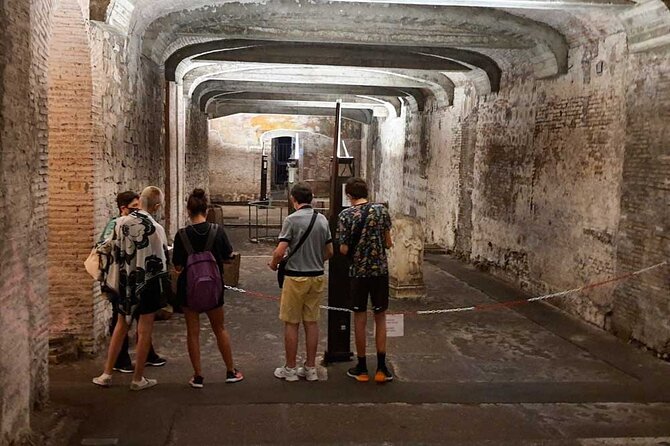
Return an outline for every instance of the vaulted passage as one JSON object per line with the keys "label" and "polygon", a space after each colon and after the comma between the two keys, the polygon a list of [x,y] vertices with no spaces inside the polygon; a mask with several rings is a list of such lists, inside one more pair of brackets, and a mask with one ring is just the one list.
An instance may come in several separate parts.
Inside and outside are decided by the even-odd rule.
{"label": "vaulted passage", "polygon": [[[391,0],[387,1],[61,0],[5,0],[0,6],[0,324],[0,444],[22,441],[30,437],[31,414],[49,401],[49,363],[59,360],[58,346],[69,346],[81,355],[99,355],[106,345],[110,308],[99,287],[83,270],[83,263],[110,216],[117,214],[115,194],[155,184],[165,190],[165,207],[159,218],[170,237],[187,223],[186,198],[195,187],[205,188],[241,241],[248,242],[234,223],[246,223],[247,202],[286,199],[286,185],[297,180],[311,185],[319,206],[328,207],[336,102],[342,106],[341,149],[354,159],[351,172],[368,180],[373,201],[385,203],[416,258],[393,254],[394,262],[422,266],[425,251],[431,259],[421,300],[396,302],[414,309],[463,305],[445,298],[445,272],[472,286],[452,256],[483,271],[480,285],[493,277],[532,295],[550,294],[615,277],[632,276],[547,302],[599,331],[646,350],[649,361],[670,356],[670,267],[670,222],[670,8],[665,0]],[[243,272],[247,287],[262,286],[266,271]],[[539,317],[533,320],[558,332],[559,322]],[[478,359],[462,369],[488,370]],[[483,372],[478,381],[500,378]],[[246,244],[251,255],[266,254]],[[420,326],[424,334],[440,324]]]}

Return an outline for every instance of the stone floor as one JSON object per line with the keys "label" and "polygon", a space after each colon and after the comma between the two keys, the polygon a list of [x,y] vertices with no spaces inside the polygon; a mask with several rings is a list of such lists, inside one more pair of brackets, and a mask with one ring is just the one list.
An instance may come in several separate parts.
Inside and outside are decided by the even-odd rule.
{"label": "stone floor", "polygon": [[[319,368],[321,382],[281,382],[272,376],[273,368],[282,363],[283,347],[276,300],[227,291],[226,318],[233,342],[236,362],[247,378],[239,384],[224,384],[225,369],[206,327],[202,341],[206,386],[198,391],[186,385],[191,373],[185,346],[185,327],[182,317],[157,323],[154,340],[159,352],[170,360],[165,367],[147,370],[147,376],[159,379],[159,386],[137,394],[128,390],[130,376],[115,375],[115,387],[100,390],[89,382],[101,370],[102,358],[51,367],[51,401],[74,412],[79,421],[71,425],[72,438],[63,444],[86,445],[345,444],[554,445],[670,445],[670,365],[541,303],[486,311],[420,316],[408,314],[419,309],[445,308],[499,302],[521,297],[519,292],[492,278],[445,255],[428,255],[424,269],[429,297],[419,302],[392,302],[392,312],[405,312],[405,335],[389,339],[388,356],[397,381],[384,385],[360,384],[344,376],[349,362]],[[235,246],[243,255],[240,287],[270,296],[278,294],[274,274],[265,267],[272,245],[246,243],[246,229],[230,229]],[[325,347],[327,311],[323,311],[321,352]]]}

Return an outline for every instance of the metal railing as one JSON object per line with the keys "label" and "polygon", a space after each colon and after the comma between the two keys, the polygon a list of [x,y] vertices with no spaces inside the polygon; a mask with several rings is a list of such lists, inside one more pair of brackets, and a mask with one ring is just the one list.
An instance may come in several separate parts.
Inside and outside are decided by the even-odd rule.
{"label": "metal railing", "polygon": [[[261,201],[249,201],[248,206],[249,222],[248,220],[249,241],[253,243],[258,243],[262,241],[268,241],[273,242],[277,240],[283,223],[284,215],[288,213],[288,207],[277,205],[273,205],[271,200],[263,200]],[[278,211],[278,220],[277,217],[277,209]]]}
{"label": "metal railing", "polygon": [[[248,223],[249,241],[253,243],[266,242],[276,242],[280,233],[284,218],[289,215],[289,207],[277,204],[273,205],[272,200],[262,200],[260,201],[250,201],[248,204],[248,210],[249,216]],[[314,210],[327,216],[329,208],[314,208]]]}

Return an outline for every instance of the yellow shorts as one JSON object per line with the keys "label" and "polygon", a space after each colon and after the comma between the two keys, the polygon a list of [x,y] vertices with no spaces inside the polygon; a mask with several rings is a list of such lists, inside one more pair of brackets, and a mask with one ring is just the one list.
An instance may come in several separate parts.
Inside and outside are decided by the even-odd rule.
{"label": "yellow shorts", "polygon": [[282,289],[279,318],[283,321],[288,323],[297,324],[303,321],[318,321],[320,317],[320,307],[321,299],[324,293],[326,282],[326,276],[306,277],[296,277],[286,276]]}

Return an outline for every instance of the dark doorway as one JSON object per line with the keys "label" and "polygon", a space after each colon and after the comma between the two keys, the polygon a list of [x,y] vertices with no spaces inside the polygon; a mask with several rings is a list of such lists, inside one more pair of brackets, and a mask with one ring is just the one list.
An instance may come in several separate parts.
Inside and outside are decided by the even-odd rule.
{"label": "dark doorway", "polygon": [[272,190],[279,190],[284,188],[288,181],[288,165],[293,145],[293,137],[279,137],[272,140]]}

